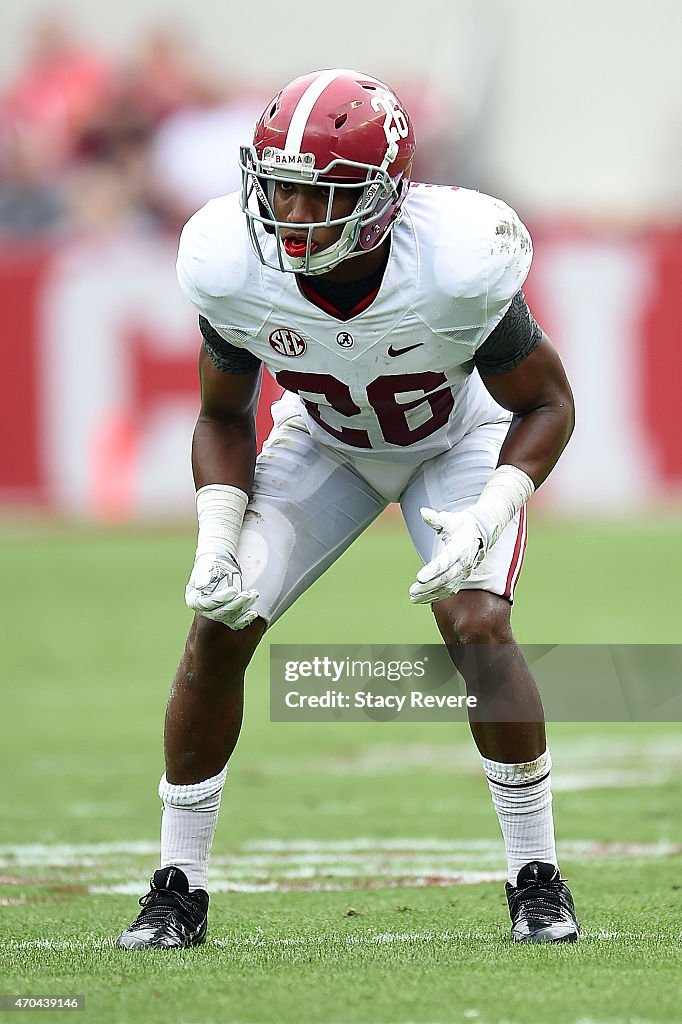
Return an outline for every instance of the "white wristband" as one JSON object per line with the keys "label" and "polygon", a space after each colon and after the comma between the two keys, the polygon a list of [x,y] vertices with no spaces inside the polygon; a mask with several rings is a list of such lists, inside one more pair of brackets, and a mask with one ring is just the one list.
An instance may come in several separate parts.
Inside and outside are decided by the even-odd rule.
{"label": "white wristband", "polygon": [[470,510],[478,521],[487,539],[486,551],[495,544],[504,529],[533,494],[535,486],[532,480],[525,472],[514,466],[504,464],[495,470],[486,484],[477,502]]}
{"label": "white wristband", "polygon": [[196,558],[205,553],[226,553],[236,558],[237,545],[245,512],[248,502],[248,495],[240,489],[230,485],[210,484],[199,489],[196,494],[196,503],[199,529],[198,534]]}

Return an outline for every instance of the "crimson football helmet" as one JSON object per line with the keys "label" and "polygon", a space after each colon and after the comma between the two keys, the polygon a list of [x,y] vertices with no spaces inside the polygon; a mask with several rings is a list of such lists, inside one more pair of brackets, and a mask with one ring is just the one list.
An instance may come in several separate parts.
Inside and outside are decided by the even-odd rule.
{"label": "crimson football helmet", "polygon": [[[415,142],[411,121],[400,100],[386,84],[372,77],[351,70],[335,69],[310,73],[289,83],[268,105],[255,128],[253,145],[240,147],[240,163],[242,175],[241,206],[246,216],[252,247],[263,264],[279,270],[310,275],[324,273],[346,259],[377,247],[398,220],[407,192]],[[329,189],[326,220],[296,225],[307,237],[298,246],[284,245],[282,232],[293,227],[275,217],[273,198],[276,182],[317,185]],[[352,188],[360,194],[349,216],[332,218],[335,193]],[[313,241],[314,228],[342,225],[341,235],[335,243],[320,250]],[[276,255],[267,258],[267,233],[276,237]]]}

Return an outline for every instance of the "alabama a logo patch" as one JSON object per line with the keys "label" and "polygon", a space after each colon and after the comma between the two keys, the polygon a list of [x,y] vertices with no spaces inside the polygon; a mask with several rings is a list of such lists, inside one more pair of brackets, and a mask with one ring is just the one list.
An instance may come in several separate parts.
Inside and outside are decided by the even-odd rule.
{"label": "alabama a logo patch", "polygon": [[269,344],[279,355],[290,357],[295,357],[304,354],[307,348],[307,343],[304,337],[294,330],[287,328],[278,328],[269,335]]}

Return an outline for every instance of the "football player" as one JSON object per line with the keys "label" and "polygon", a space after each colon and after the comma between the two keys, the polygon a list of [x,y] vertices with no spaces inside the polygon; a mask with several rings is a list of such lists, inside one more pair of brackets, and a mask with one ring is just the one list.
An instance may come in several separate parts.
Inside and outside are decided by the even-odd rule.
{"label": "football player", "polygon": [[[192,452],[198,515],[198,543],[185,601],[196,613],[171,692],[166,715],[161,860],[136,921],[117,939],[121,948],[180,948],[203,943],[207,925],[207,865],[229,761],[241,730],[244,672],[263,634],[391,502],[399,502],[410,536],[424,563],[408,592],[413,604],[430,604],[440,632],[478,705],[469,718],[502,830],[508,859],[507,894],[514,942],[575,941],[579,932],[570,891],[561,878],[555,848],[550,781],[551,765],[539,692],[511,632],[510,613],[526,540],[526,502],[554,467],[573,429],[573,400],[558,354],[531,314],[521,290],[531,265],[532,241],[517,215],[502,201],[465,189],[410,182],[415,143],[412,123],[401,101],[385,83],[365,74],[336,68],[315,72],[293,80],[267,105],[250,144],[241,148],[242,191],[209,202],[184,227],[177,259],[180,284],[199,312],[201,403]],[[286,391],[273,408],[274,428],[257,459],[254,420],[263,364]]]}

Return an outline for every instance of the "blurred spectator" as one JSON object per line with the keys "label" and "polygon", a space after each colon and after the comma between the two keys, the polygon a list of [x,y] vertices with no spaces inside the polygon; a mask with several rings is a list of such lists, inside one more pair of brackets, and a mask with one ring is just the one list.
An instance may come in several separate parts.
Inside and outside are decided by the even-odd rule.
{"label": "blurred spectator", "polygon": [[110,179],[119,177],[121,190],[129,197],[129,202],[148,218],[148,227],[163,225],[166,215],[156,209],[157,205],[153,197],[155,189],[149,170],[149,153],[154,127],[150,112],[138,101],[137,92],[131,91],[128,77],[119,76],[113,86],[106,104],[102,106],[80,137],[72,159],[69,177],[81,177],[86,169],[107,171]]}
{"label": "blurred spectator", "polygon": [[135,149],[149,141],[161,122],[178,111],[208,99],[218,102],[223,92],[212,73],[208,71],[200,53],[196,52],[179,31],[164,26],[151,29],[142,36],[138,49],[117,67],[106,100],[94,111],[79,141],[78,149],[80,157],[115,160],[122,150]]}
{"label": "blurred spectator", "polygon": [[119,96],[146,121],[149,131],[146,203],[175,232],[187,218],[209,199],[233,190],[239,183],[237,160],[239,145],[248,138],[266,96],[252,99],[230,90],[215,70],[215,65],[189,43],[180,30],[164,26],[150,29],[142,39],[139,48],[122,71],[119,81]]}
{"label": "blurred spectator", "polygon": [[159,197],[172,220],[181,223],[210,199],[236,190],[240,186],[239,146],[251,140],[255,124],[268,97],[225,94],[210,88],[195,94],[191,105],[172,114],[162,123],[152,142],[151,167]]}
{"label": "blurred spectator", "polygon": [[53,231],[61,221],[63,213],[63,205],[60,193],[48,171],[50,160],[46,158],[44,141],[38,135],[29,133],[17,133],[5,140],[0,153],[0,236],[16,238],[27,238]]}
{"label": "blurred spectator", "polygon": [[[26,64],[0,100],[0,234],[42,233],[57,224],[62,207],[61,192],[74,193],[71,181],[83,182],[83,169],[107,168],[108,174],[92,174],[91,179],[112,184],[118,177],[120,190],[149,227],[164,227],[176,232],[185,220],[209,199],[239,187],[238,146],[249,139],[266,97],[249,98],[229,91],[200,52],[194,49],[178,28],[152,27],[142,38],[134,53],[115,67],[75,41],[68,27],[55,15],[35,23]],[[74,215],[74,205],[66,203],[68,217]]]}
{"label": "blurred spectator", "polygon": [[73,172],[65,189],[65,199],[69,215],[69,231],[65,241],[106,239],[148,226],[138,212],[135,192],[117,168],[106,164],[95,164],[83,166]]}
{"label": "blurred spectator", "polygon": [[155,126],[168,116],[183,107],[193,103],[197,96],[220,93],[212,63],[207,61],[204,54],[195,48],[181,29],[165,24],[151,27],[142,35],[136,52],[121,69],[121,76],[126,83],[127,92],[137,109],[144,112],[147,119]]}
{"label": "blurred spectator", "polygon": [[48,15],[36,21],[25,68],[9,86],[2,100],[3,129],[6,134],[30,132],[39,138],[44,157],[56,166],[69,153],[80,134],[106,100],[112,79],[112,70],[100,55],[76,42],[68,28],[58,15]]}
{"label": "blurred spectator", "polygon": [[[254,125],[271,93],[266,85],[257,95],[229,85],[216,73],[215,64],[188,41],[187,33],[164,24],[147,29],[130,55],[114,64],[79,41],[58,14],[35,21],[25,65],[0,99],[0,235],[29,237],[53,232],[56,227],[70,228],[72,219],[82,228],[83,209],[123,206],[118,212],[124,219],[133,218],[138,229],[178,232],[184,222],[208,200],[239,188],[238,146],[251,140]],[[449,135],[452,116],[450,104],[430,86],[407,81],[404,97],[417,125],[419,144],[415,178],[453,182],[454,156]]]}

